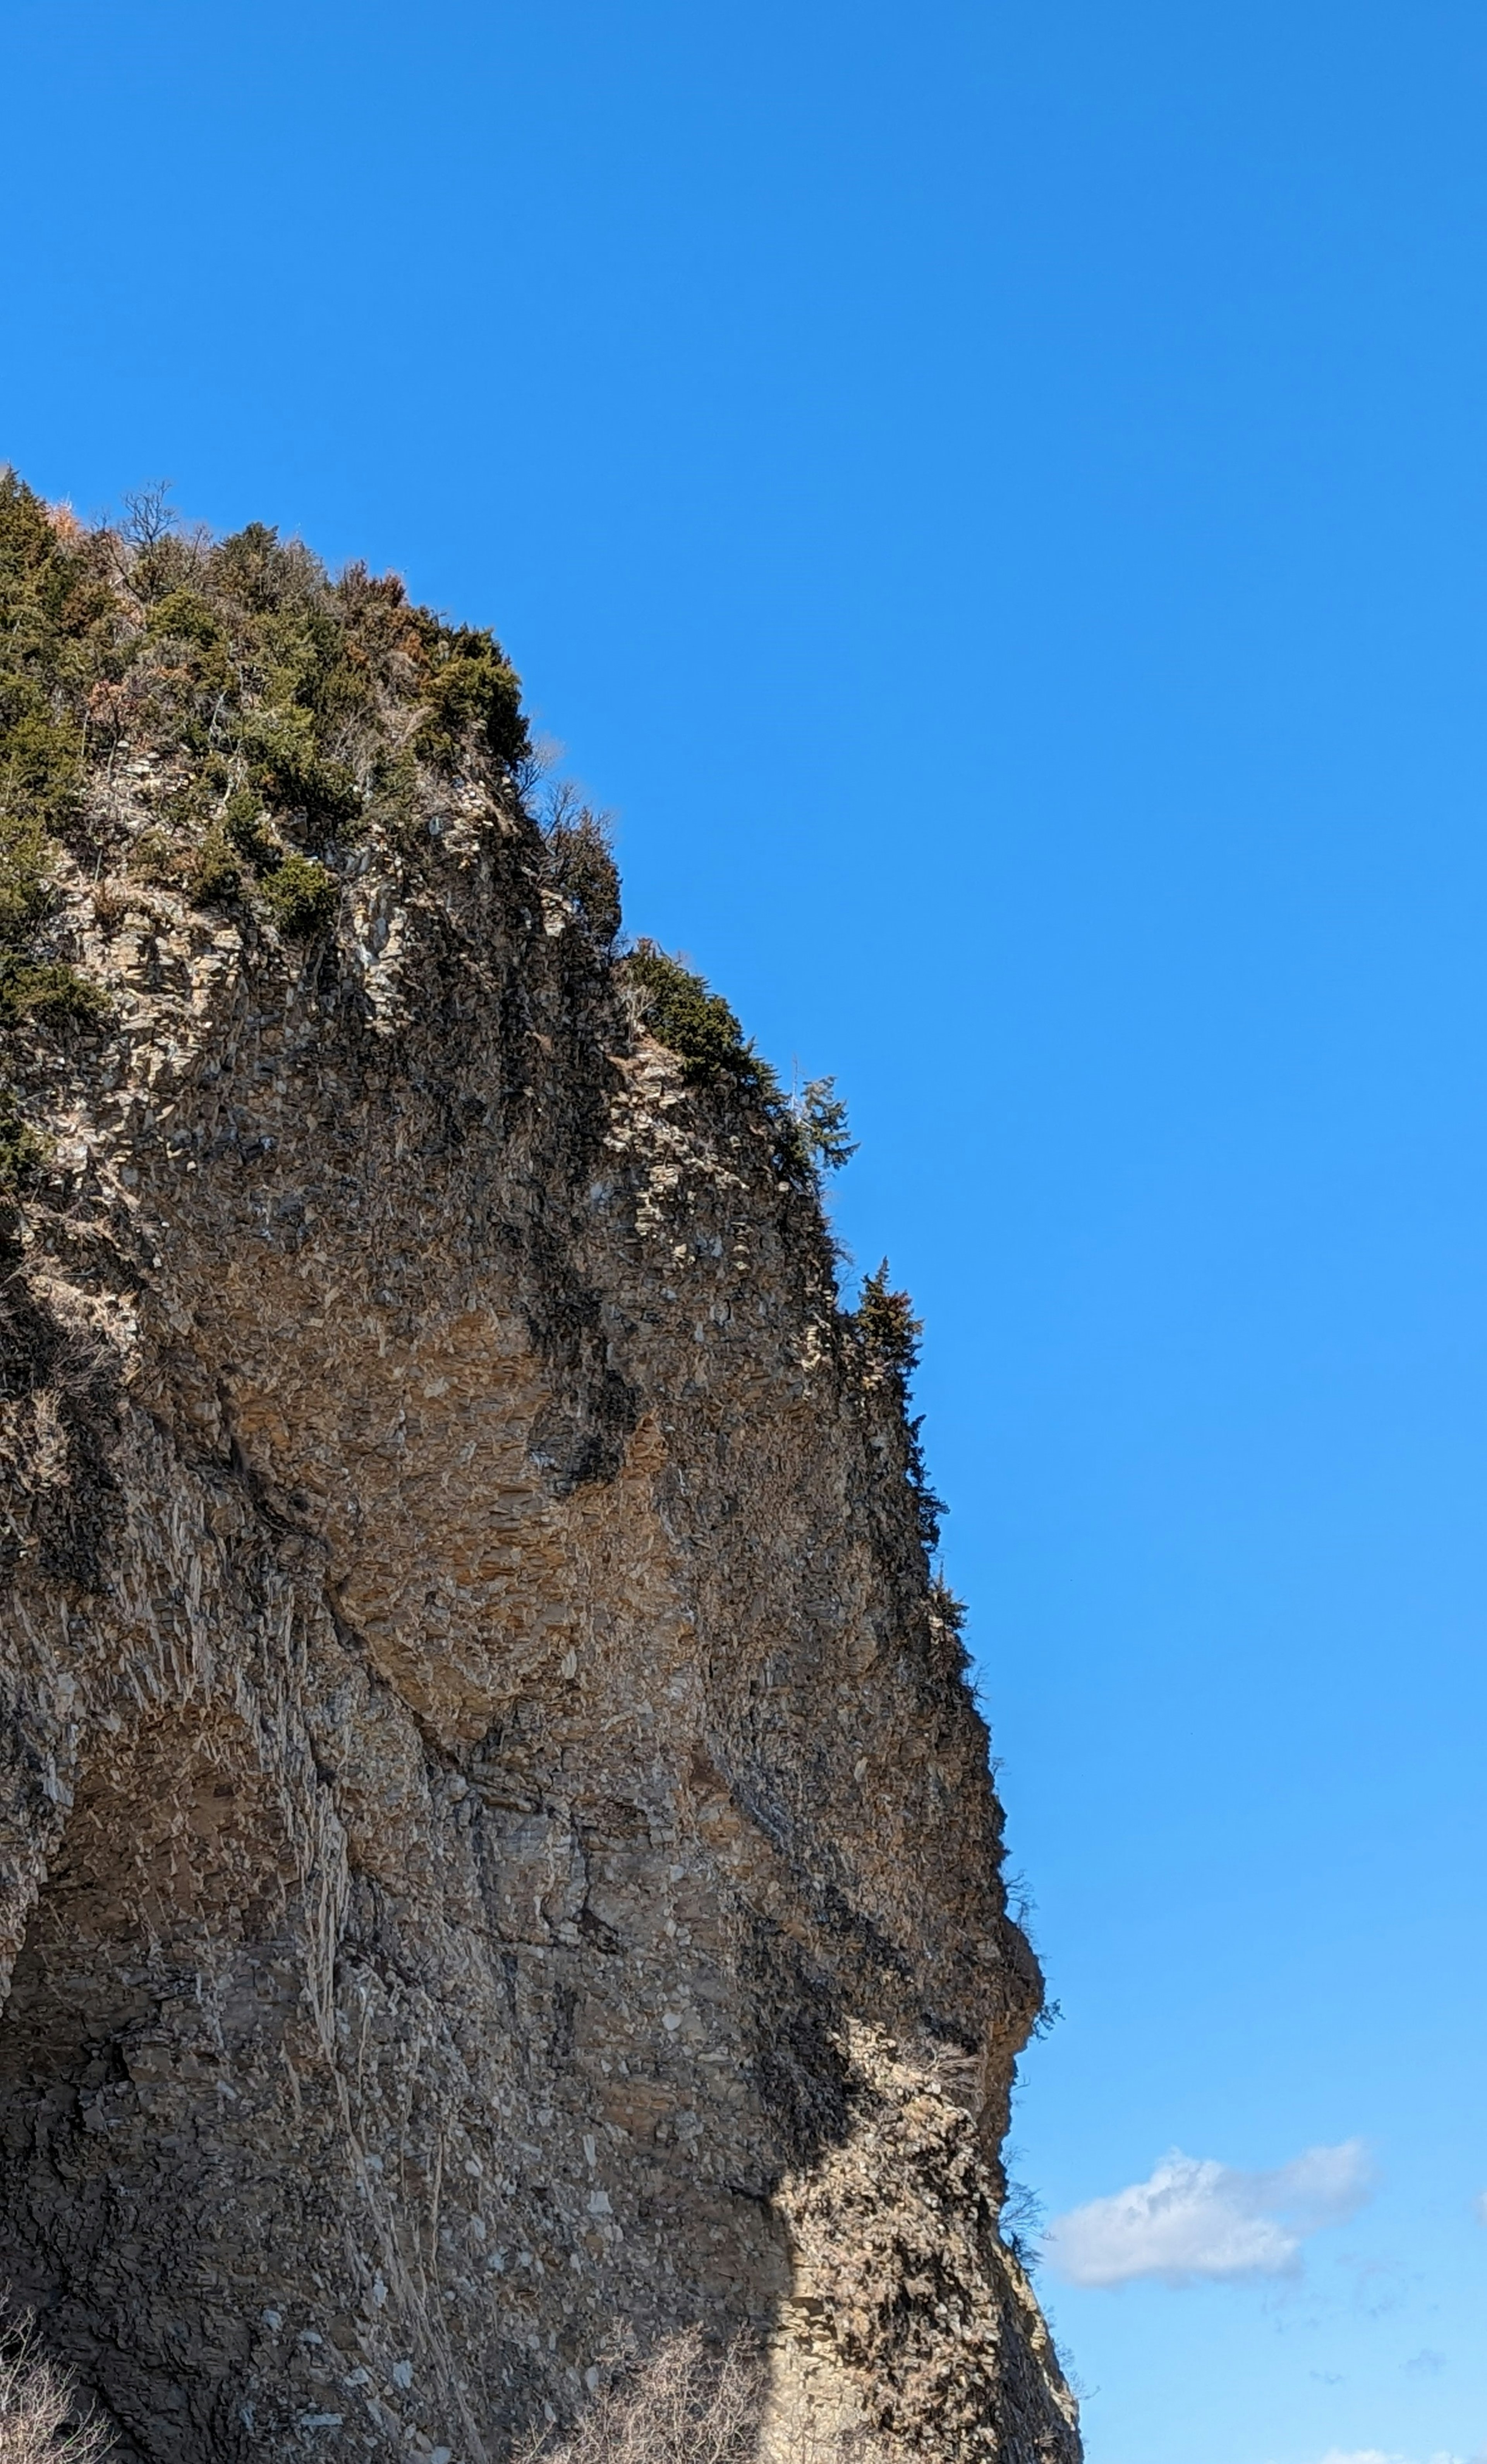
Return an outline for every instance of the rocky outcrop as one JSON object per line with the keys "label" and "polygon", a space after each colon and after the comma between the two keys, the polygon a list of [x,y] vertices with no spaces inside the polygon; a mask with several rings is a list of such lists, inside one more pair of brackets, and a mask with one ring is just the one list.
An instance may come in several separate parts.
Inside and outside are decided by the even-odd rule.
{"label": "rocky outcrop", "polygon": [[1036,1966],[1006,1911],[986,1737],[930,1576],[901,1380],[839,1298],[811,1170],[787,1155],[747,1086],[698,1074],[650,1034],[608,939],[499,762],[419,775],[397,824],[334,856],[336,916],[307,937],[129,875],[128,853],[190,771],[192,754],[123,746],[91,783],[98,858],[59,858],[54,930],[107,1010],[14,1024],[12,1080],[48,1159],[4,1214],[4,2017],[0,2024],[0,2272],[117,2429],[120,2454],[159,2464],[306,2454],[477,2463],[581,2409],[601,2373],[693,2323],[766,2342],[782,2415],[863,2423],[892,2453],[1066,2464],[1078,2453],[1073,2404],[998,2215],[1010,2069],[1040,2004]]}

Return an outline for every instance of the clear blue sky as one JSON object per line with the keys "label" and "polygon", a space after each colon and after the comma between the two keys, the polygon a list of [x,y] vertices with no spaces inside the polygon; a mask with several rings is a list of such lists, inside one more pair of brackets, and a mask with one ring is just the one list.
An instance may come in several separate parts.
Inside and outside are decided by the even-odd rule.
{"label": "clear blue sky", "polygon": [[1487,2443],[1487,2303],[1483,1741],[1487,1693],[1487,16],[1439,0],[921,0],[913,11],[866,0],[448,0],[438,11],[286,0],[6,0],[0,453],[86,512],[162,473],[187,512],[225,527],[257,516],[405,573],[417,594],[501,632],[570,768],[618,815],[630,924],[693,955],[780,1064],[836,1072],[863,1144],[836,1201],[859,1262],[888,1253],[928,1318],[921,1392],[952,1580],[969,1596],[1012,1826],[1062,2023],[1026,2065],[1020,2167],[1057,2212],[1143,2181],[1171,2147],[1250,2173],[1360,2136],[1380,2184],[1354,2220],[1315,2233],[1298,2277],[1045,2289],[1084,2384],[1092,2464],[1319,2464],[1327,2453],[1474,2457]]}

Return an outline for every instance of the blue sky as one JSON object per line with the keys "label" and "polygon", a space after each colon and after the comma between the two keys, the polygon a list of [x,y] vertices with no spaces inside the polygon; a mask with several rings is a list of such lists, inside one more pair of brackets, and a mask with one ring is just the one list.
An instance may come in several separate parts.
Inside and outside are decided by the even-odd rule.
{"label": "blue sky", "polygon": [[871,0],[557,0],[187,5],[7,0],[0,453],[86,513],[162,474],[189,513],[225,527],[257,516],[405,573],[417,594],[501,632],[569,769],[618,817],[630,924],[693,955],[780,1064],[836,1072],[863,1147],[836,1192],[841,1231],[865,1265],[886,1250],[929,1325],[921,1390],[952,1581],[968,1596],[1012,1830],[1062,2022],[1026,2063],[1018,2165],[1056,2216],[1113,2200],[1056,2239],[1091,2281],[1041,2280],[1083,2385],[1091,2464],[1290,2464],[1477,2456],[1487,2438],[1482,1762],[1487,1689],[1487,21],[1475,7],[1363,0],[1026,0],[890,9]]}

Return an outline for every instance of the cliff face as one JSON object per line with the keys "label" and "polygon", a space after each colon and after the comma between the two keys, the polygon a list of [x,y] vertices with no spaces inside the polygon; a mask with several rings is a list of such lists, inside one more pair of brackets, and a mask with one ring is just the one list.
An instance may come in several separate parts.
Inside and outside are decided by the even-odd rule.
{"label": "cliff face", "polygon": [[3,1214],[4,1729],[0,2272],[118,2428],[121,2453],[159,2464],[304,2453],[476,2464],[582,2407],[599,2373],[685,2326],[755,2330],[771,2351],[773,2425],[863,2423],[893,2452],[1065,2464],[1078,2453],[1072,2403],[998,2216],[1010,2073],[1040,2000],[1036,1967],[1005,1909],[985,1735],[930,1585],[899,1372],[840,1307],[810,1169],[787,1157],[747,1083],[699,1075],[651,1034],[596,909],[489,752],[405,770],[396,817],[325,847],[335,904],[296,939],[265,902],[141,883],[130,858],[202,775],[201,748],[116,725],[52,851],[46,949],[108,1004],[11,1004],[13,1118],[46,1133]]}

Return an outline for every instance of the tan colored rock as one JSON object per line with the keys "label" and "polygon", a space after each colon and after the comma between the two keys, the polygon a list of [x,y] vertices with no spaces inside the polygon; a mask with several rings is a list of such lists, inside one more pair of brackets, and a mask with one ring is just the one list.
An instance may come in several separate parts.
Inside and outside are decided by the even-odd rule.
{"label": "tan colored rock", "polygon": [[997,2233],[1009,2081],[1041,1995],[1035,1964],[1006,1912],[986,1735],[931,1604],[900,1402],[841,1311],[815,1193],[780,1177],[760,1117],[734,1092],[687,1087],[677,1060],[639,1032],[610,960],[544,875],[544,847],[508,792],[452,796],[417,869],[373,850],[348,879],[337,935],[305,954],[160,892],[105,938],[74,884],[78,950],[115,996],[115,1025],[30,1054],[23,1082],[57,1133],[53,1177],[15,1221],[4,1294],[4,2018],[0,2025],[0,2271],[117,2426],[121,2453],[159,2464],[309,2455],[479,2464],[584,2406],[596,2373],[699,2322],[717,2340],[750,2327],[771,2347],[777,2453],[793,2418],[861,2423],[889,2453],[1071,2464],[1076,2413],[1024,2277]]}

